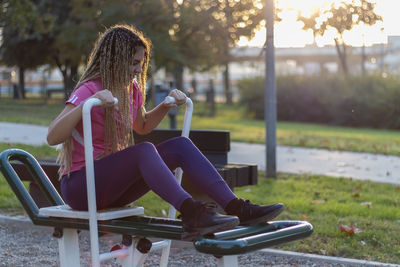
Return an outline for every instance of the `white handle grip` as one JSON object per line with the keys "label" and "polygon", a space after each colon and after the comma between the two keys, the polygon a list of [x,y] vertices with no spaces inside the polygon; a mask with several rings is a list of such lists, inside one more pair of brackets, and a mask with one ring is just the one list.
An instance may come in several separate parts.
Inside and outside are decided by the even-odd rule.
{"label": "white handle grip", "polygon": [[[87,100],[86,100],[84,105],[86,105],[86,104],[91,107],[89,109],[94,106],[98,106],[102,104],[102,101],[98,98],[91,98]],[[118,99],[114,97],[114,105],[117,105],[118,103]]]}
{"label": "white handle grip", "polygon": [[166,104],[170,104],[175,103],[175,98],[171,96],[166,96],[164,101]]}

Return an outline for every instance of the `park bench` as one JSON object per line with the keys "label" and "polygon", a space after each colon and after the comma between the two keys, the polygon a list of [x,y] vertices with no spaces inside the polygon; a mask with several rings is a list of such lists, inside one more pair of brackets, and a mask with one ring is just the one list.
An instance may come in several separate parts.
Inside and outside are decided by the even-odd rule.
{"label": "park bench", "polygon": [[[163,248],[160,266],[166,266],[168,261],[170,240],[183,240],[182,221],[175,219],[175,210],[170,207],[169,218],[160,218],[143,216],[143,208],[137,207],[97,211],[94,190],[93,157],[91,138],[91,128],[84,125],[90,125],[90,108],[101,103],[98,99],[91,99],[84,104],[83,111],[84,133],[89,212],[73,211],[65,204],[48,176],[34,157],[25,151],[18,149],[9,149],[0,153],[0,170],[19,200],[32,221],[36,225],[54,227],[54,235],[59,241],[59,253],[61,266],[80,266],[79,253],[78,230],[89,230],[90,234],[92,262],[92,266],[99,266],[101,261],[117,257],[123,266],[141,266],[148,252],[157,249]],[[251,226],[239,226],[233,229],[219,232],[205,236],[198,236],[192,241],[195,248],[200,252],[219,256],[218,261],[218,266],[237,266],[237,254],[245,253],[307,237],[312,233],[312,225],[303,221],[273,221],[263,224]],[[106,233],[121,234],[123,247],[112,251],[100,254],[98,246],[98,233]],[[35,200],[26,189],[16,169],[22,166],[14,164],[16,160],[25,166],[32,181],[31,194],[39,191],[50,207],[39,208],[39,200]],[[223,153],[211,151],[208,156],[221,164],[227,163]],[[225,164],[226,169],[231,172],[230,177],[236,177],[231,184],[236,186],[239,171]],[[190,121],[185,114],[184,128],[182,132],[182,136],[188,136]],[[247,169],[247,182],[256,180],[250,170],[256,171],[255,167]],[[175,173],[179,182],[183,172],[178,168]],[[55,163],[48,163],[43,165],[55,170]],[[148,238],[166,239],[161,241],[151,242]],[[172,130],[167,134],[176,134]],[[25,170],[19,174],[24,174]]]}

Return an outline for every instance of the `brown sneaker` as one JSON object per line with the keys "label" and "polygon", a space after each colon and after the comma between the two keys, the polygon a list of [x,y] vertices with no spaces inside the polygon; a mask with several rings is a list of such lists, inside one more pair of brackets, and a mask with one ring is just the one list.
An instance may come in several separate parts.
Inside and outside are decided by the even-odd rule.
{"label": "brown sneaker", "polygon": [[276,217],[285,209],[284,205],[280,203],[264,206],[257,205],[252,203],[248,200],[239,199],[235,199],[233,203],[227,209],[227,214],[232,215],[236,215],[240,220],[240,225],[252,225],[266,222]]}
{"label": "brown sneaker", "polygon": [[182,239],[187,240],[191,240],[198,236],[204,235],[220,231],[231,229],[239,225],[239,221],[238,217],[234,216],[227,215],[223,215],[216,212],[216,205],[199,201],[196,201],[196,207],[195,211],[191,214],[186,215],[182,213],[181,217],[183,226],[183,232]]}

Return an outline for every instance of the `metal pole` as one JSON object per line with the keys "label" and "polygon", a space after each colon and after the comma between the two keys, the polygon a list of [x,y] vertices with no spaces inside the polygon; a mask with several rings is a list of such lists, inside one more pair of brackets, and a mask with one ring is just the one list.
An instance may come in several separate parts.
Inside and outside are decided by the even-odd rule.
{"label": "metal pole", "polygon": [[274,0],[266,0],[265,12],[266,26],[266,40],[265,85],[265,108],[266,130],[266,163],[267,177],[276,178],[276,119],[276,92],[275,69],[274,33],[274,17],[275,13]]}

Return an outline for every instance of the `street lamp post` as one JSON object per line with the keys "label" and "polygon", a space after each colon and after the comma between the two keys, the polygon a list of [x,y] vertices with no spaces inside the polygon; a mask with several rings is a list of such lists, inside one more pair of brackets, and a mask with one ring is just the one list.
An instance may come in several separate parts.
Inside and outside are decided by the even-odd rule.
{"label": "street lamp post", "polygon": [[276,122],[277,118],[276,105],[276,91],[275,68],[274,34],[274,17],[275,11],[274,0],[266,0],[265,7],[266,31],[265,76],[265,109],[266,131],[266,165],[267,177],[276,178]]}

